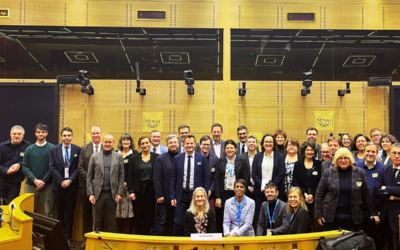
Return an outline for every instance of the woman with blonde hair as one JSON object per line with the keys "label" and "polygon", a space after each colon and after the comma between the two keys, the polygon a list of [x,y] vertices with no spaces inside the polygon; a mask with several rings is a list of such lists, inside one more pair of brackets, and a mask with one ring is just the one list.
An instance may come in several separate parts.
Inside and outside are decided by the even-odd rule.
{"label": "woman with blonde hair", "polygon": [[288,234],[297,234],[306,233],[310,232],[310,220],[309,215],[307,210],[307,206],[301,189],[297,187],[293,187],[289,189],[287,195],[288,199],[287,206],[287,213],[291,214]]}
{"label": "woman with blonde hair", "polygon": [[214,225],[214,213],[210,207],[205,189],[201,187],[199,187],[194,190],[192,200],[189,209],[186,211],[184,219],[184,236],[190,236],[191,233],[213,233]]}

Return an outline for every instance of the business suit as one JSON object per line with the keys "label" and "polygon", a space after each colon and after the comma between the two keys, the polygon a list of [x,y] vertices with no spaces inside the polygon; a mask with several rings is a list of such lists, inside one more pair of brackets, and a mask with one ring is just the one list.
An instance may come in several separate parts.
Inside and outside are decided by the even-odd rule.
{"label": "business suit", "polygon": [[[382,229],[386,229],[387,245],[388,249],[400,249],[399,244],[399,223],[398,216],[400,212],[400,200],[390,200],[390,196],[400,197],[400,174],[397,175],[397,178],[394,177],[395,172],[393,166],[389,167],[388,166],[381,169],[375,182],[374,190],[374,194],[381,199],[380,208],[380,220],[382,224]],[[383,190],[382,187],[386,187]]]}
{"label": "business suit", "polygon": [[[339,174],[337,171],[332,168],[328,168],[323,174],[317,189],[315,199],[315,218],[324,218],[325,221],[324,230],[326,230],[327,223],[335,223],[336,211],[340,195]],[[352,168],[351,177],[351,215],[353,224],[357,227],[363,222],[363,212],[360,204],[364,204],[364,205],[372,217],[377,215],[375,207],[373,204],[373,200],[372,195],[369,189],[367,179],[363,170],[354,166],[348,166]]]}
{"label": "business suit", "polygon": [[[219,158],[215,155],[210,152],[209,152],[208,156],[209,174],[210,174],[208,179],[209,181],[209,191],[211,191],[211,195],[208,198],[211,210],[214,212],[213,220],[213,224],[215,227],[214,229],[216,233],[217,231],[217,211],[215,205],[215,181],[216,165]],[[222,211],[218,211],[219,214],[218,214],[221,219],[220,223],[222,226]]]}
{"label": "business suit", "polygon": [[318,149],[317,155],[316,157],[317,161],[319,159],[321,159],[321,145],[320,145],[316,143],[316,145]]}
{"label": "business suit", "polygon": [[252,225],[254,217],[255,203],[252,199],[244,195],[243,199],[242,201],[243,205],[241,213],[240,224],[239,224],[237,219],[237,215],[236,196],[232,197],[225,202],[224,209],[223,236],[232,234],[232,229],[238,226],[238,230],[236,232],[239,237],[244,236],[256,236]]}
{"label": "business suit", "polygon": [[246,196],[250,197],[251,199],[255,200],[255,196],[254,191],[252,192],[249,191],[248,187],[250,187],[254,188],[254,187],[251,181],[252,177],[252,167],[250,164],[249,157],[249,153],[247,152],[238,156],[243,159],[245,161],[248,171],[248,178],[246,181],[245,179],[247,187],[246,192]]}
{"label": "business suit", "polygon": [[171,201],[176,200],[177,205],[175,209],[174,222],[174,236],[182,236],[182,224],[186,210],[189,208],[190,203],[192,199],[193,190],[196,189],[198,187],[203,187],[208,194],[209,184],[209,169],[208,162],[206,157],[200,153],[195,152],[191,155],[194,156],[194,172],[190,174],[194,176],[194,186],[192,190],[184,190],[183,185],[184,181],[185,165],[185,161],[186,153],[179,154],[174,158],[173,167],[171,173],[170,197]]}
{"label": "business suit", "polygon": [[289,224],[288,234],[298,234],[309,233],[310,231],[310,221],[308,213],[304,208],[300,207],[293,217]]}
{"label": "business suit", "polygon": [[[52,188],[54,195],[54,199],[57,211],[57,219],[60,220],[66,239],[69,240],[72,238],[72,233],[76,200],[79,184],[78,180],[79,176],[78,169],[77,170],[78,161],[81,149],[79,146],[72,144],[68,145],[70,154],[69,171],[68,176],[65,176],[65,169],[66,161],[63,155],[63,144],[59,144],[50,149],[49,168],[53,178],[52,184]],[[63,188],[61,185],[64,180],[70,180],[72,183],[67,188]]]}
{"label": "business suit", "polygon": [[331,159],[329,159],[324,161],[321,163],[321,175],[323,175],[326,169],[332,168],[330,167],[331,165]]}
{"label": "business suit", "polygon": [[[94,195],[96,202],[94,206],[95,212],[95,223],[94,228],[103,231],[105,231],[103,227],[103,216],[104,206],[107,210],[107,216],[108,232],[117,232],[116,227],[116,209],[117,205],[115,201],[117,195],[123,196],[124,184],[124,166],[122,154],[112,151],[107,152],[103,151],[93,154],[90,159],[87,175],[87,196]],[[104,154],[111,154],[111,162],[109,178],[111,191],[107,193],[103,192],[103,185],[105,178],[104,174],[105,170],[104,165]]]}
{"label": "business suit", "polygon": [[[161,155],[168,152],[168,148],[165,146],[161,144],[159,144],[160,150],[159,156],[160,155]],[[155,153],[159,154],[156,152],[152,152],[154,151],[154,147],[152,146],[151,145],[150,152]]]}
{"label": "business suit", "polygon": [[155,228],[158,236],[167,236],[167,232],[166,228],[167,222],[172,215],[172,219],[175,208],[171,206],[170,194],[170,190],[171,170],[173,166],[173,161],[170,156],[168,152],[157,157],[154,164],[153,171],[153,182],[155,194],[155,198],[158,199],[162,197],[164,198],[164,203],[156,203],[155,220]]}
{"label": "business suit", "polygon": [[[253,162],[252,171],[252,178],[255,183],[254,187],[254,191],[253,191],[256,196],[256,208],[259,213],[262,204],[266,199],[264,194],[261,190],[262,178],[262,164],[265,153],[261,152],[256,154]],[[285,174],[286,170],[284,161],[284,157],[280,153],[274,152],[273,160],[273,169],[271,181],[275,183],[278,187],[279,194],[277,199],[285,200],[284,185],[283,181],[284,181]]]}
{"label": "business suit", "polygon": [[[241,152],[242,148],[240,146],[240,142],[237,142],[236,145],[236,155],[238,156],[242,154]],[[258,153],[260,152],[258,146],[256,148],[256,152]],[[246,147],[247,150],[248,150],[247,148],[247,144]],[[247,151],[245,151],[247,152],[249,152]]]}
{"label": "business suit", "polygon": [[[127,181],[128,185],[128,190],[129,194],[135,193],[136,199],[132,201],[135,217],[135,233],[143,235],[150,235],[150,228],[154,225],[155,209],[155,194],[153,182],[153,175],[148,180],[144,181],[141,180],[142,168],[142,151],[141,153],[130,156],[129,163],[129,168]],[[152,167],[152,174],[154,169],[154,165],[158,154],[152,153],[150,151],[150,158],[149,162]]]}
{"label": "business suit", "polygon": [[[181,145],[185,145],[184,144],[183,140],[179,145],[178,150],[178,154],[183,153],[186,151],[182,152],[182,149],[184,149],[184,146]],[[201,153],[201,149],[199,144],[197,141],[196,144],[194,151],[200,153]]]}
{"label": "business suit", "polygon": [[[87,191],[87,187],[86,182],[89,163],[91,157],[94,152],[93,149],[93,144],[91,141],[90,143],[83,145],[80,152],[78,165],[79,177],[79,190],[80,194],[83,213],[82,217],[83,217],[82,231],[83,237],[87,233],[93,231],[92,214],[92,209],[93,207],[88,198]],[[99,151],[103,150],[101,142],[99,146]]]}
{"label": "business suit", "polygon": [[[286,210],[286,203],[278,199],[279,203],[276,205],[276,209],[275,214],[273,218],[273,226],[270,225],[269,221],[269,217],[267,207],[269,205],[268,201],[263,202],[261,207],[259,220],[257,226],[257,236],[263,236],[267,235],[267,229],[271,228],[272,235],[280,235],[287,234],[289,226],[290,218],[290,214]],[[270,216],[272,216],[274,212],[270,208]]]}
{"label": "business suit", "polygon": [[215,155],[219,158],[223,158],[226,157],[225,150],[225,140],[222,140],[221,138],[220,143],[220,157],[218,157],[214,148],[214,140],[211,141],[210,149],[209,153]]}

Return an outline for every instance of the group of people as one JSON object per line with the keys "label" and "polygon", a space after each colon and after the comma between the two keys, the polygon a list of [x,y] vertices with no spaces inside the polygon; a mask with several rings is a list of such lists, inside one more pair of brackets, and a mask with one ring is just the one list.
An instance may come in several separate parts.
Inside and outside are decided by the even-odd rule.
{"label": "group of people", "polygon": [[[359,133],[353,138],[346,133],[328,139],[326,143],[317,145],[318,131],[314,127],[306,130],[306,139],[302,144],[279,129],[273,134],[265,134],[258,145],[258,141],[244,125],[237,128],[238,143],[231,139],[222,140],[223,128],[221,124],[216,123],[211,126],[211,136],[203,135],[198,142],[190,132],[190,126],[182,125],[178,128],[178,135],[171,134],[166,137],[166,146],[161,144],[162,134],[157,130],[139,138],[136,151],[132,136],[124,133],[118,140],[118,150],[114,151],[115,137],[110,134],[103,135],[100,127],[94,126],[90,130],[92,141],[80,147],[72,144],[73,130],[67,127],[61,130],[61,144],[56,146],[46,141],[48,126],[39,123],[35,128],[36,144],[23,140],[25,132],[21,126],[13,126],[10,140],[0,144],[0,197],[10,202],[19,195],[21,184],[26,177],[25,191],[35,194],[35,213],[40,200],[45,216],[53,217],[53,203],[69,244],[72,249],[71,238],[77,194],[79,191],[83,210],[83,234],[97,229],[101,231],[165,236],[170,235],[170,225],[174,236],[188,236],[192,233],[204,233],[221,232],[227,237],[293,234],[342,229],[353,231],[363,230],[374,239],[377,248],[399,249],[399,222],[397,218],[400,212],[400,144],[393,135],[383,133],[378,129],[372,129],[369,136]],[[104,228],[103,220],[107,220],[107,229]]]}

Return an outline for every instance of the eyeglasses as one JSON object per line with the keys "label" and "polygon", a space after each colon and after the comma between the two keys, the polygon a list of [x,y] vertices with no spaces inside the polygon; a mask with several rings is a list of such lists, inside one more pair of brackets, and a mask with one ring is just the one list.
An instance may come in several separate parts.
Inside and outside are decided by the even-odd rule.
{"label": "eyeglasses", "polygon": [[329,154],[329,151],[322,151],[321,154]]}
{"label": "eyeglasses", "polygon": [[337,161],[348,161],[351,159],[347,157],[342,157],[337,159],[339,160]]}
{"label": "eyeglasses", "polygon": [[271,141],[265,141],[264,144],[273,144],[273,142]]}
{"label": "eyeglasses", "polygon": [[238,136],[243,136],[247,134],[246,132],[244,133],[238,133]]}
{"label": "eyeglasses", "polygon": [[391,152],[390,154],[394,156],[400,156],[400,152]]}
{"label": "eyeglasses", "polygon": [[380,134],[374,134],[376,135],[371,135],[371,137],[380,137],[382,135]]}

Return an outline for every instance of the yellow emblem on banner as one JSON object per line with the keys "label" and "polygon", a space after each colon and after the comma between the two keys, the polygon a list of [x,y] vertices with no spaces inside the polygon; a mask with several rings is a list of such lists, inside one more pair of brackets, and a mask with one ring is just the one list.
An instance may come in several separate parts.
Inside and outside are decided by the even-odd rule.
{"label": "yellow emblem on banner", "polygon": [[315,128],[319,131],[334,131],[334,111],[315,111]]}
{"label": "yellow emblem on banner", "polygon": [[163,132],[163,112],[143,112],[143,121],[142,126],[143,132],[150,132],[154,130],[158,130],[161,132]]}

